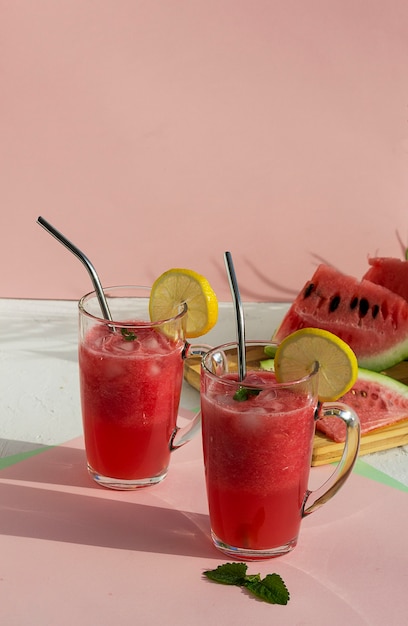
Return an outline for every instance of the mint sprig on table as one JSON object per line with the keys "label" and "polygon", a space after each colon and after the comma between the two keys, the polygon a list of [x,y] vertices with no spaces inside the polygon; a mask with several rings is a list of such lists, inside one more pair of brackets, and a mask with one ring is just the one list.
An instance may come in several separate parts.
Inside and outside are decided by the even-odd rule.
{"label": "mint sprig on table", "polygon": [[247,575],[247,565],[244,563],[227,563],[217,567],[216,569],[204,571],[204,575],[209,579],[215,582],[228,585],[233,585],[246,588],[251,593],[260,599],[271,604],[277,604],[286,605],[290,598],[289,592],[283,580],[280,575],[275,573],[266,575],[263,579],[259,574]]}

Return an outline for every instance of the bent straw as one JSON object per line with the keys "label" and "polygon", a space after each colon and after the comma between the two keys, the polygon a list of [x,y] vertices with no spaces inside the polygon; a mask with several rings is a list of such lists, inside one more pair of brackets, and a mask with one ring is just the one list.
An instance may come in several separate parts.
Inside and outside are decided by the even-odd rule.
{"label": "bent straw", "polygon": [[81,261],[87,269],[92,281],[98,300],[102,312],[103,318],[112,321],[112,317],[107,303],[99,277],[93,265],[86,255],[71,242],[48,222],[43,217],[39,216],[37,222],[48,232],[61,243]]}
{"label": "bent straw", "polygon": [[233,264],[232,257],[230,252],[225,252],[224,257],[231,291],[235,308],[237,336],[238,358],[238,364],[239,380],[242,381],[246,375],[246,365],[245,342],[245,325],[244,314],[237,281]]}

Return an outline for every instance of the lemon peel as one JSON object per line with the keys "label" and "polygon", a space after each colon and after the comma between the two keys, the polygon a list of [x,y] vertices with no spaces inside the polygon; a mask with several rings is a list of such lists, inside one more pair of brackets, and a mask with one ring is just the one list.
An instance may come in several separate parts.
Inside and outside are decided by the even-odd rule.
{"label": "lemon peel", "polygon": [[187,304],[186,338],[192,338],[202,336],[211,330],[218,320],[218,301],[216,295],[207,279],[193,270],[181,268],[173,268],[160,275],[153,284],[149,302],[149,313],[152,321],[158,321],[170,318],[178,314],[183,303]]}
{"label": "lemon peel", "polygon": [[277,348],[275,356],[275,374],[279,382],[286,382],[300,379],[312,371],[314,363],[319,362],[318,398],[323,402],[335,401],[349,391],[357,380],[358,372],[358,364],[356,356],[348,344],[331,332],[316,328],[302,328],[285,337]]}

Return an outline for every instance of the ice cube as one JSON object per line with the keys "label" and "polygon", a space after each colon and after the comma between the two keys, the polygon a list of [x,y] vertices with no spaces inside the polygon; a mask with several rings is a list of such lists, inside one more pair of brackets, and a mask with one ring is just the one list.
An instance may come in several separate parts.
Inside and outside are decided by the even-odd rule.
{"label": "ice cube", "polygon": [[141,341],[141,348],[145,354],[156,354],[161,352],[161,347],[156,337],[156,333],[149,333],[144,336]]}
{"label": "ice cube", "polygon": [[239,427],[252,431],[263,426],[264,423],[262,418],[267,412],[261,407],[253,407],[250,411],[242,413],[239,418],[240,422]]}
{"label": "ice cube", "polygon": [[162,375],[162,368],[160,364],[155,360],[150,363],[148,371],[149,376],[153,378],[153,377],[157,377]]}
{"label": "ice cube", "polygon": [[121,339],[123,340],[118,341],[115,347],[116,350],[122,353],[124,352],[127,353],[134,353],[141,350],[141,345],[140,341],[136,340],[125,340]]}
{"label": "ice cube", "polygon": [[103,361],[103,367],[101,362],[101,379],[102,377],[106,380],[110,380],[124,376],[124,369],[122,365],[120,360],[111,358]]}

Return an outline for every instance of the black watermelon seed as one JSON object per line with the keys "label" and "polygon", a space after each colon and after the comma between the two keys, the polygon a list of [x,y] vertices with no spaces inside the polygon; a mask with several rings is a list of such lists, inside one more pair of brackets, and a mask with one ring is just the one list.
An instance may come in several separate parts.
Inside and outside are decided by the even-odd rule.
{"label": "black watermelon seed", "polygon": [[352,310],[355,309],[358,304],[358,297],[356,296],[351,300],[350,305],[350,307]]}
{"label": "black watermelon seed", "polygon": [[374,304],[372,308],[372,317],[375,319],[377,316],[379,312],[380,308],[378,304]]}
{"label": "black watermelon seed", "polygon": [[335,312],[338,307],[340,303],[341,299],[339,295],[335,295],[331,300],[329,306],[329,312]]}
{"label": "black watermelon seed", "polygon": [[369,309],[369,303],[367,299],[366,298],[362,298],[360,301],[359,306],[359,312],[361,317],[364,317],[367,313]]}
{"label": "black watermelon seed", "polygon": [[304,293],[304,297],[305,299],[309,297],[313,291],[315,287],[315,286],[311,281],[306,287]]}

